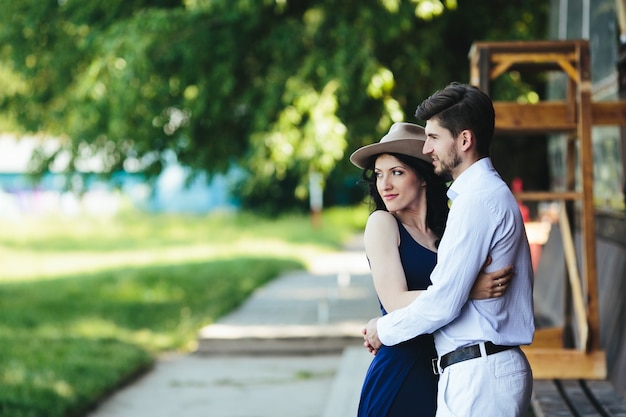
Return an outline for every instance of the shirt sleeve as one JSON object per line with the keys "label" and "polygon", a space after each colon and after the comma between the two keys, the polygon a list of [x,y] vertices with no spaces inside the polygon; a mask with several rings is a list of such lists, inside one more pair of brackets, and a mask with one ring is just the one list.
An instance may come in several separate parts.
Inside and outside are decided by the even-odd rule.
{"label": "shirt sleeve", "polygon": [[438,262],[431,275],[432,284],[408,306],[391,312],[378,320],[377,329],[379,339],[386,345],[394,345],[413,338],[421,334],[432,333],[455,319],[460,313],[468,298],[472,287],[488,255],[493,233],[497,219],[490,214],[484,200],[475,194],[469,198],[462,196],[456,198],[449,214],[447,226],[438,250]]}

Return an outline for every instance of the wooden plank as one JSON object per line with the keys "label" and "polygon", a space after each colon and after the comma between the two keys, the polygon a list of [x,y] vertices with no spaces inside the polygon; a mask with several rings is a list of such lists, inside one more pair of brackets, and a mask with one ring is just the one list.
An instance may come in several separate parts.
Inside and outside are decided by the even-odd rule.
{"label": "wooden plank", "polygon": [[[489,52],[488,66],[494,65],[494,70],[485,72],[490,74],[490,79],[493,80],[506,71],[534,72],[561,71],[567,74],[573,79],[579,81],[579,71],[576,67],[577,63],[577,51],[582,46],[587,45],[587,41],[581,40],[573,41],[539,41],[533,42],[525,41],[503,42],[475,42],[469,50],[470,67],[482,59],[481,54],[485,51]],[[486,87],[482,82],[480,88]]]}
{"label": "wooden plank", "polygon": [[487,95],[490,95],[490,80],[489,76],[490,58],[490,51],[484,49],[479,52],[479,80],[481,88]]}
{"label": "wooden plank", "polygon": [[532,51],[534,52],[515,52],[511,51],[503,52],[492,52],[492,62],[497,63],[546,63],[550,62],[555,63],[564,60],[571,62],[575,61],[576,57],[574,50],[567,52],[561,52],[549,53]]}
{"label": "wooden plank", "polygon": [[534,349],[537,348],[553,348],[558,349],[562,347],[563,343],[563,327],[551,327],[549,328],[536,329],[535,333],[531,347]]}
{"label": "wooden plank", "polygon": [[561,395],[553,380],[535,380],[533,386],[533,391],[531,399],[531,407],[536,417],[576,417],[574,415]]}
{"label": "wooden plank", "polygon": [[588,328],[588,345],[582,347],[588,350],[600,350],[600,332],[598,299],[595,230],[595,214],[593,184],[593,162],[591,95],[591,71],[588,43],[577,47],[578,54],[578,66],[580,73],[580,82],[578,86],[577,111],[579,119],[578,124],[580,174],[582,183],[581,219],[582,245],[582,274],[586,299],[586,304]]}
{"label": "wooden plank", "polygon": [[495,52],[515,52],[522,53],[526,52],[533,53],[570,53],[578,46],[582,44],[586,44],[587,40],[540,40],[538,41],[512,41],[508,42],[494,41],[484,41],[474,42],[470,50],[470,55],[483,48]]}
{"label": "wooden plank", "polygon": [[531,400],[532,410],[536,417],[615,417],[626,417],[626,400],[618,396],[610,382],[606,381],[584,380],[570,380],[551,379],[549,380],[535,380]]}
{"label": "wooden plank", "polygon": [[588,320],[584,296],[579,274],[576,256],[576,252],[566,211],[564,204],[560,204],[559,215],[559,226],[561,233],[568,275],[572,296],[576,322],[578,331],[578,348],[581,350],[586,350],[589,333]]}
{"label": "wooden plank", "polygon": [[577,126],[575,111],[568,109],[566,103],[562,101],[549,101],[532,104],[521,104],[510,102],[495,101],[493,104],[496,116],[495,127],[497,133],[531,133],[542,134],[567,131],[575,131]]}
{"label": "wooden plank", "polygon": [[525,192],[515,192],[514,195],[516,199],[524,201],[572,201],[581,199],[581,193],[574,191],[558,192],[560,191],[527,191]]}
{"label": "wooden plank", "polygon": [[583,385],[597,400],[598,405],[605,414],[614,417],[626,417],[626,400],[618,395],[609,381],[590,381],[586,380]]}
{"label": "wooden plank", "polygon": [[[494,107],[496,114],[496,132],[501,133],[541,133],[571,131],[575,131],[577,126],[575,110],[571,110],[565,101],[546,101],[534,104],[520,104],[513,102],[494,101]],[[591,123],[595,126],[626,126],[626,101],[611,101],[591,103]]]}
{"label": "wooden plank", "polygon": [[592,122],[594,126],[599,125],[603,125],[626,126],[626,101],[621,100],[617,101],[598,102],[592,103]]}
{"label": "wooden plank", "polygon": [[588,417],[603,417],[598,411],[595,406],[587,396],[587,393],[583,389],[580,382],[576,380],[561,380],[556,383],[561,385],[560,386],[562,394],[571,407],[571,408],[575,410],[578,415]]}
{"label": "wooden plank", "polygon": [[505,53],[496,53],[492,54],[492,63],[496,64],[495,68],[491,71],[490,78],[494,79],[505,72],[512,70],[534,70],[538,72],[553,71],[560,70],[566,73],[574,82],[579,82],[579,77],[575,62],[576,54],[572,53],[534,53],[507,52]]}
{"label": "wooden plank", "polygon": [[530,362],[534,379],[586,379],[601,380],[607,378],[606,359],[606,355],[604,351],[583,352],[575,349],[537,348],[530,346],[521,347]]}

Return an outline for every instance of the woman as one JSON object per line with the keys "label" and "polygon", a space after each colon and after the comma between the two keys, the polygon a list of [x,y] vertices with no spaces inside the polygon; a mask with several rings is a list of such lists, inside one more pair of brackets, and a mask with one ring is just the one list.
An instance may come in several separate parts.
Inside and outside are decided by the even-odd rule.
{"label": "woman", "polygon": [[[425,136],[423,127],[410,123],[395,123],[380,142],[360,148],[349,157],[352,163],[363,170],[362,178],[369,184],[369,193],[376,207],[368,219],[365,231],[365,249],[383,314],[409,304],[430,284],[429,276],[436,263],[437,246],[444,229],[448,211],[445,180],[434,174],[430,158],[422,153]],[[358,413],[358,417],[435,416],[438,377],[433,373],[432,360],[437,357],[432,335],[421,335],[410,341],[391,347],[384,346],[377,352],[369,368],[363,385]],[[507,268],[490,274],[480,274],[469,298],[484,299],[502,295],[510,278],[511,269]]]}

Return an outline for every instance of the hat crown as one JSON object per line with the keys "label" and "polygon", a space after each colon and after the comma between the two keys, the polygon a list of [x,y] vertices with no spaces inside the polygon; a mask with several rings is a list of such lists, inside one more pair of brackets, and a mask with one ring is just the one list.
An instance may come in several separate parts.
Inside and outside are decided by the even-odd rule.
{"label": "hat crown", "polygon": [[395,153],[402,154],[418,158],[430,163],[432,161],[430,157],[423,154],[422,150],[426,139],[424,128],[416,124],[404,122],[397,122],[391,126],[388,133],[381,138],[379,142],[364,146],[356,150],[350,157],[350,161],[357,167],[364,169],[372,156],[384,153]]}
{"label": "hat crown", "polygon": [[390,128],[388,133],[378,142],[381,143],[386,143],[391,141],[404,139],[425,140],[426,138],[424,130],[421,126],[415,124],[404,122],[398,122],[393,124]]}

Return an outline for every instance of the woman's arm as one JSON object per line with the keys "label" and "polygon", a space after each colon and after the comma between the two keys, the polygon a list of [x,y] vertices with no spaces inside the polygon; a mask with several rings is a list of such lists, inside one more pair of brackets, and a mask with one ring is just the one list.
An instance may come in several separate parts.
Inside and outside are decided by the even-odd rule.
{"label": "woman's arm", "polygon": [[390,213],[380,210],[372,213],[369,217],[366,225],[364,237],[366,255],[369,260],[374,286],[379,299],[385,310],[389,312],[410,304],[422,291],[409,291],[401,261],[398,247],[400,242],[398,227],[395,217]]}
{"label": "woman's arm", "polygon": [[485,299],[501,297],[506,291],[513,275],[513,266],[508,266],[502,269],[489,273],[485,272],[486,267],[490,265],[492,260],[489,256],[487,260],[484,264],[470,292],[469,299]]}

